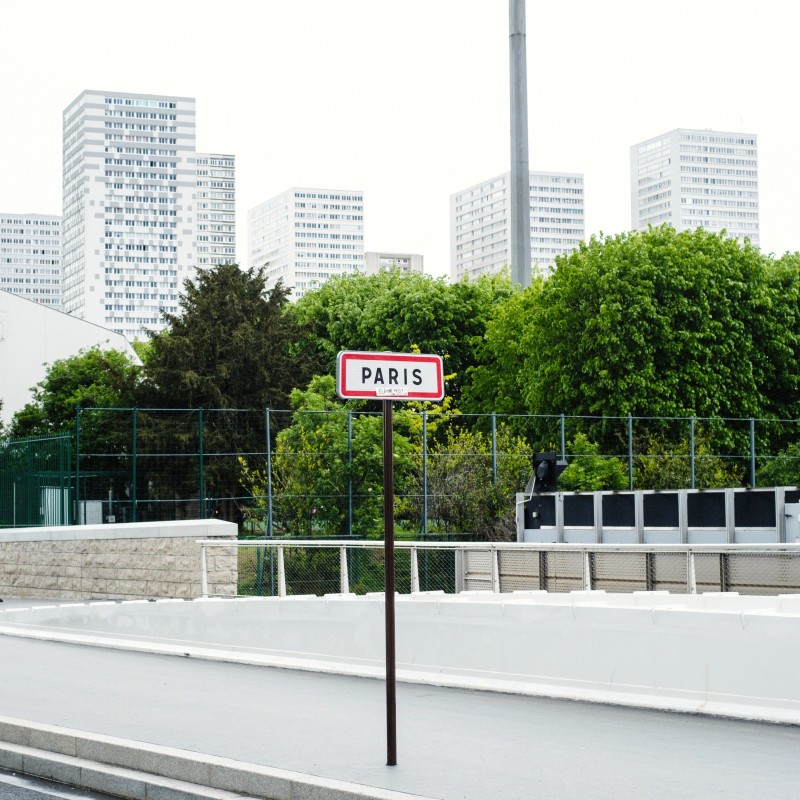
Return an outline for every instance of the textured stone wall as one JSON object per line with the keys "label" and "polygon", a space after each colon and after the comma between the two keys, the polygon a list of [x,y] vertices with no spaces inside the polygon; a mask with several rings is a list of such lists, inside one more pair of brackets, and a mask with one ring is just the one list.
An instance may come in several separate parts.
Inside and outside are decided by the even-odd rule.
{"label": "textured stone wall", "polygon": [[[188,528],[184,535],[176,535],[177,530],[161,536],[162,529],[154,529],[149,537],[146,531],[119,530],[135,526],[115,526],[113,538],[97,538],[96,533],[88,532],[91,538],[78,539],[80,528],[71,528],[74,538],[59,537],[29,541],[0,539],[0,596],[48,599],[104,599],[195,598],[201,596],[201,548],[197,541],[208,536],[205,526],[193,535]],[[238,575],[236,547],[208,547],[207,566],[209,595],[214,596],[236,596]],[[214,537],[235,540],[235,526],[232,525],[234,536]],[[28,529],[40,533],[43,529]]]}

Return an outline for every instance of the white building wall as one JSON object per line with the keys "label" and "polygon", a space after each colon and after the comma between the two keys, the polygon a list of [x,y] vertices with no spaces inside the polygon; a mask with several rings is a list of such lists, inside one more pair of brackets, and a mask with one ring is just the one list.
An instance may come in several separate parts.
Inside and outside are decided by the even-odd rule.
{"label": "white building wall", "polygon": [[52,308],[62,308],[62,232],[60,216],[34,213],[0,213],[0,289],[9,291]]}
{"label": "white building wall", "polygon": [[753,134],[691,129],[676,129],[630,147],[631,175],[631,224],[634,229],[647,230],[649,226],[668,224],[678,230],[693,230],[699,227],[717,233],[725,230],[728,236],[742,240],[746,237],[756,246],[760,243],[759,220],[757,137]]}
{"label": "white building wall", "polygon": [[235,182],[235,156],[228,154],[196,153],[197,183],[196,211],[197,243],[197,267],[208,267],[236,261]]}
{"label": "white building wall", "polygon": [[[510,263],[509,231],[510,227],[510,173],[505,173],[451,195],[450,205],[451,277],[454,281],[465,277],[471,280],[482,274],[495,274]],[[584,177],[578,173],[545,172],[532,170],[530,174],[531,230],[531,261],[533,274],[548,274],[554,269],[556,256],[573,252],[585,237]]]}
{"label": "white building wall", "polygon": [[364,254],[365,270],[366,275],[376,275],[380,270],[396,269],[402,272],[411,272],[424,273],[424,260],[421,254],[383,252],[367,252]]}
{"label": "white building wall", "polygon": [[1,414],[4,421],[8,422],[12,415],[32,399],[31,389],[44,378],[47,367],[55,361],[77,355],[81,350],[95,346],[123,351],[138,363],[138,357],[126,338],[115,332],[6,291],[0,291],[0,398],[3,402]]}
{"label": "white building wall", "polygon": [[146,336],[146,330],[163,329],[160,308],[175,314],[182,282],[193,275],[195,266],[195,102],[193,98],[86,90],[63,113],[64,309],[69,313],[132,338]]}
{"label": "white building wall", "polygon": [[302,297],[304,293],[323,284],[330,278],[364,270],[364,209],[363,192],[356,190],[294,187],[248,211],[248,243],[249,267],[254,268],[267,267],[267,288],[272,288],[279,280],[292,289],[293,300]]}

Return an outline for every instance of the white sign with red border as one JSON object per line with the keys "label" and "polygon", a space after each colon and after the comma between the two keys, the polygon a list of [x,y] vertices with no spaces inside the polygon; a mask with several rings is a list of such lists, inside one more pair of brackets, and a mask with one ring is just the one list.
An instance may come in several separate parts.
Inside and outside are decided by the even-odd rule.
{"label": "white sign with red border", "polygon": [[408,354],[377,352],[341,351],[337,358],[337,394],[344,399],[419,400],[438,401],[444,398],[444,387],[442,358],[436,355]]}

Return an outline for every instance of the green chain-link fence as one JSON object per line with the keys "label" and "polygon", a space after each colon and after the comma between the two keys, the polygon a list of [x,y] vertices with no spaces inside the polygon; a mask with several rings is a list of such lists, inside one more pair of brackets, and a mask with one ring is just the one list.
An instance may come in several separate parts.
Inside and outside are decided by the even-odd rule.
{"label": "green chain-link fence", "polygon": [[72,444],[70,435],[53,437],[39,437],[0,442],[0,527],[6,528],[50,525],[67,525],[73,523],[73,475]]}
{"label": "green chain-link fence", "polygon": [[[77,411],[72,451],[67,438],[5,442],[0,460],[0,524],[5,526],[79,522],[131,522],[216,516],[239,523],[243,535],[266,536],[380,538],[382,529],[382,483],[381,414],[364,411],[324,411],[88,408]],[[657,474],[673,488],[696,488],[724,479],[730,486],[756,486],[758,469],[781,459],[797,474],[800,467],[800,422],[783,420],[495,415],[445,415],[399,407],[395,414],[395,525],[399,539],[452,533],[499,540],[513,534],[513,498],[530,477],[532,453],[552,450],[572,464],[591,457],[618,460],[627,488],[667,488],[641,484]],[[595,443],[594,455],[577,449],[579,434]]]}

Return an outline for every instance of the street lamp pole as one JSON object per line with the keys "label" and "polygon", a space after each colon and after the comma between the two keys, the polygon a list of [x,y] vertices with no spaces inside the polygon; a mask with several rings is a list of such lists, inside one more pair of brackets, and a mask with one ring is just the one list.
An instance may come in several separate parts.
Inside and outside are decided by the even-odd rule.
{"label": "street lamp pole", "polygon": [[531,284],[530,222],[530,190],[528,142],[526,42],[525,0],[509,0],[510,109],[511,174],[510,199],[510,244],[512,280],[524,288]]}

